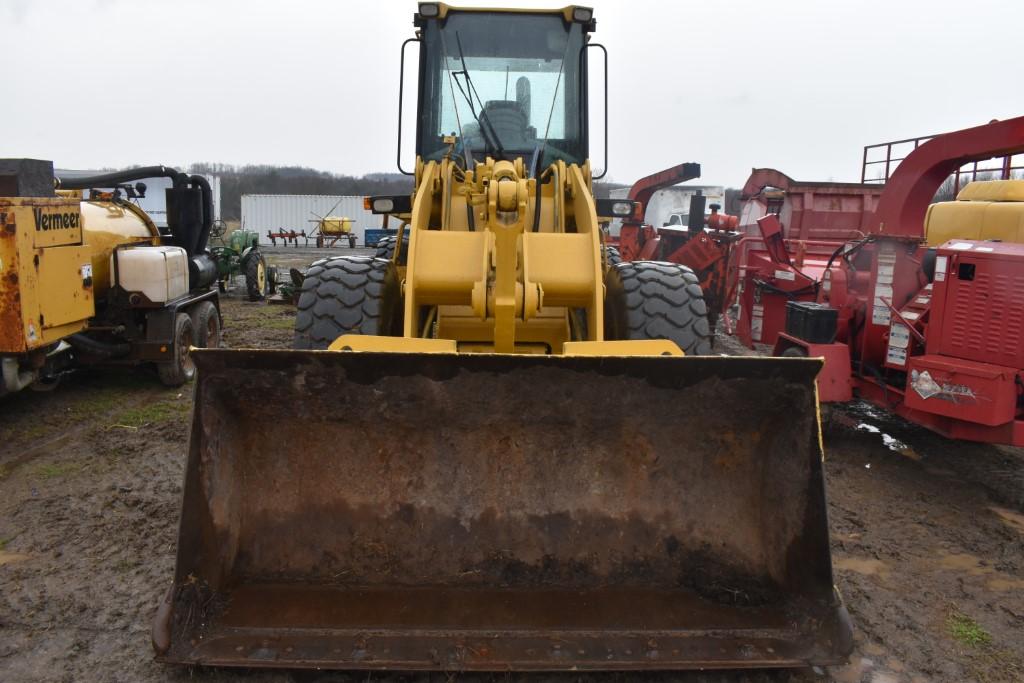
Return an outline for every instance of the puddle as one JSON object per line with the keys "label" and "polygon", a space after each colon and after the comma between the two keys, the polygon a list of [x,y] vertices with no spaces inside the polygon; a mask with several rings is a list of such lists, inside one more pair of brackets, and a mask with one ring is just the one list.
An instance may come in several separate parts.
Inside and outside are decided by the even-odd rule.
{"label": "puddle", "polygon": [[863,422],[859,422],[854,429],[880,435],[885,446],[892,451],[916,461],[920,461],[922,457],[907,444],[884,432],[876,426]]}
{"label": "puddle", "polygon": [[945,569],[949,569],[967,573],[972,576],[979,576],[994,573],[995,570],[991,567],[983,565],[981,559],[973,555],[962,553],[944,554],[940,561],[940,566]]}
{"label": "puddle", "polygon": [[1024,589],[1024,579],[1018,579],[998,571],[994,568],[983,564],[981,559],[973,555],[962,553],[957,554],[945,554],[940,561],[940,565],[943,569],[947,569],[963,573],[969,576],[984,576],[988,578],[985,583],[986,589],[998,592],[1006,592]]}
{"label": "puddle", "polygon": [[[902,679],[898,674],[891,671],[876,669],[876,661],[866,657],[858,657],[854,655],[851,662],[845,666],[829,668],[830,679],[838,683],[861,683],[866,680],[872,683],[900,683]],[[886,665],[890,663],[900,664],[891,658]],[[901,666],[895,671],[902,671],[903,667]]]}
{"label": "puddle", "polygon": [[29,559],[29,556],[24,554],[14,553],[0,550],[0,566],[12,563],[24,561]]}
{"label": "puddle", "polygon": [[880,560],[868,558],[848,557],[833,557],[833,568],[851,571],[864,575],[887,575],[890,571],[888,566]]}
{"label": "puddle", "polygon": [[986,583],[986,588],[996,592],[1006,592],[1020,590],[1024,590],[1024,580],[1020,579],[1006,578],[991,578]]}
{"label": "puddle", "polygon": [[1020,533],[1024,534],[1024,515],[1001,507],[992,506],[989,509],[1002,519],[1006,524]]}

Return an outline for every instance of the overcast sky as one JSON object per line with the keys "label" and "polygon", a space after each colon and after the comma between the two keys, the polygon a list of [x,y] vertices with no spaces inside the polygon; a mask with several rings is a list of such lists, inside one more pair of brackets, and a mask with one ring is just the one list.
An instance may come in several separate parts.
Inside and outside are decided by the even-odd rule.
{"label": "overcast sky", "polygon": [[[59,167],[89,168],[158,163],[182,165],[200,161],[300,165],[355,175],[395,169],[399,45],[413,33],[414,1],[259,0],[0,0],[0,27],[4,56],[0,63],[0,125],[4,142],[1,156],[53,159]],[[610,178],[622,183],[685,160],[702,162],[704,182],[740,186],[753,166],[773,166],[801,180],[857,180],[864,144],[951,130],[1024,114],[1024,61],[1020,52],[1023,0],[857,0],[831,1],[594,0],[598,40],[610,52]],[[592,144],[592,155],[600,166],[601,144]],[[467,4],[516,5],[514,0]],[[522,5],[560,6],[558,1]]]}

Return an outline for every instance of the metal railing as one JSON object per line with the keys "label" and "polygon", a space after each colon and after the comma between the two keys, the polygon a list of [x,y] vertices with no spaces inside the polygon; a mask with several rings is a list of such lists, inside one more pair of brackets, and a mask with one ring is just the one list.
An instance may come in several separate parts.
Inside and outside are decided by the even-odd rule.
{"label": "metal railing", "polygon": [[[923,136],[868,145],[863,148],[861,184],[884,184],[903,160],[915,149],[925,142],[936,137],[936,135]],[[954,196],[963,185],[983,175],[992,179],[1010,179],[1016,175],[1024,178],[1024,155],[1011,155],[965,164],[952,175]],[[872,170],[874,177],[868,177]]]}

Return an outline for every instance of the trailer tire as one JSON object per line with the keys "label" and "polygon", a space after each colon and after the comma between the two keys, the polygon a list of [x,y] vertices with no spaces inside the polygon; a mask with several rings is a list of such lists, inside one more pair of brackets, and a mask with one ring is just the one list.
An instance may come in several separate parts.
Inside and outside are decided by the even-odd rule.
{"label": "trailer tire", "polygon": [[293,348],[307,350],[325,350],[338,337],[344,334],[358,334],[392,336],[401,332],[401,291],[397,271],[392,262],[363,256],[342,256],[316,262],[305,273],[298,301],[294,332]]}
{"label": "trailer tire", "polygon": [[194,363],[191,357],[191,346],[195,345],[195,333],[191,318],[187,313],[179,312],[175,316],[173,335],[173,360],[166,362],[157,363],[157,370],[160,381],[166,386],[173,387],[178,387],[193,379],[196,371]]}
{"label": "trailer tire", "polygon": [[605,308],[606,339],[622,340],[665,339],[675,342],[686,355],[707,355],[711,354],[713,334],[708,323],[708,311],[698,279],[691,269],[676,263],[649,261],[623,262],[609,268],[604,276],[607,293]]}
{"label": "trailer tire", "polygon": [[[376,247],[375,258],[388,260],[392,260],[397,242],[397,235],[389,235],[378,240]],[[408,257],[408,238],[403,236],[401,253],[399,254],[398,265],[406,265]]]}
{"label": "trailer tire", "polygon": [[267,293],[268,274],[265,258],[260,251],[256,250],[249,257],[246,262],[245,271],[245,280],[248,299],[251,301],[259,301],[264,299]]}
{"label": "trailer tire", "polygon": [[348,237],[349,247],[353,249],[357,246],[356,245],[357,239],[355,234],[350,233]]}
{"label": "trailer tire", "polygon": [[190,312],[195,336],[195,346],[201,348],[220,348],[222,340],[222,322],[216,306],[211,301],[202,301],[194,306]]}

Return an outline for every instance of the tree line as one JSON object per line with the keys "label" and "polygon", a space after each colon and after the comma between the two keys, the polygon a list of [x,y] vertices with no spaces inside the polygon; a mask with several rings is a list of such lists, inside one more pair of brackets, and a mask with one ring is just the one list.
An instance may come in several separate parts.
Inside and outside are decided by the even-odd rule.
{"label": "tree line", "polygon": [[238,166],[216,163],[197,163],[190,166],[189,172],[219,176],[221,188],[221,215],[224,220],[239,220],[241,216],[241,196],[247,194],[310,194],[351,196],[366,195],[407,194],[413,191],[413,178],[397,173],[376,173],[359,176],[337,174],[305,167],[289,166],[255,165]]}

